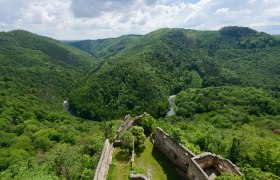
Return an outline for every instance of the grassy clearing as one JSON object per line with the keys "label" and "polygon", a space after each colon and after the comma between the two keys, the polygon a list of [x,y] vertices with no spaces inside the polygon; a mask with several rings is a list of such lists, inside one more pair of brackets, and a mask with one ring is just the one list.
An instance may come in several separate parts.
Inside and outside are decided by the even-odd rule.
{"label": "grassy clearing", "polygon": [[147,138],[145,142],[145,148],[144,150],[140,155],[135,157],[135,165],[139,166],[144,169],[147,173],[148,177],[151,177],[151,179],[156,180],[176,180],[180,179],[180,177],[177,173],[173,164],[159,151],[154,147],[149,138]]}
{"label": "grassy clearing", "polygon": [[[149,138],[146,138],[145,143],[145,149],[140,155],[136,155],[135,160],[135,166],[139,169],[144,170],[146,176],[154,180],[177,180],[181,179],[175,169],[174,165],[158,150],[154,147]],[[130,158],[131,154],[126,150],[119,148],[115,148],[113,155],[112,163],[110,166],[109,172],[106,180],[128,180],[130,172]]]}
{"label": "grassy clearing", "polygon": [[114,151],[112,160],[112,164],[110,166],[107,178],[107,180],[127,180],[129,179],[130,171],[130,154],[128,150],[124,150],[120,148],[116,148]]}

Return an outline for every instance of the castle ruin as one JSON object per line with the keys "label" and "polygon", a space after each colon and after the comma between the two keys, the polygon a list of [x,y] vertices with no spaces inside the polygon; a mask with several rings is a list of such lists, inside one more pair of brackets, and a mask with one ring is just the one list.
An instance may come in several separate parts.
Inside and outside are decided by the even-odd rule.
{"label": "castle ruin", "polygon": [[211,180],[225,172],[235,174],[240,176],[241,174],[239,170],[230,160],[222,158],[221,156],[210,153],[209,152],[200,154],[201,155],[196,155],[191,151],[179,143],[173,138],[168,134],[164,132],[161,128],[157,127],[156,131],[153,136],[154,146],[160,150],[177,168],[177,170],[182,177],[186,179],[195,180]]}
{"label": "castle ruin", "polygon": [[[184,146],[178,142],[168,134],[161,129],[162,128],[157,127],[155,132],[152,137],[153,145],[162,152],[176,167],[177,172],[185,179],[196,180],[212,180],[223,173],[229,173],[234,174],[240,176],[242,175],[238,167],[235,166],[230,160],[222,158],[221,156],[213,154],[208,152],[197,155]],[[133,119],[129,116],[126,116],[124,121],[121,125],[115,137],[114,138],[114,142],[110,145],[108,138],[105,142],[104,148],[96,170],[94,180],[106,180],[107,175],[112,158],[112,154],[114,149],[113,145],[118,147],[121,143],[119,137],[122,133],[130,129],[132,126],[137,125],[141,118],[149,114],[144,113],[144,114]],[[131,174],[131,179],[146,179],[139,175]]]}

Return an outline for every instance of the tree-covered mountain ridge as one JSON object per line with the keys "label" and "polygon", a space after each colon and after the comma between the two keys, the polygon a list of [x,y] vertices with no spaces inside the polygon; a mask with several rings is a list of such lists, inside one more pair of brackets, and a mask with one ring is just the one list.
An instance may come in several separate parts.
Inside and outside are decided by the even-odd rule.
{"label": "tree-covered mountain ridge", "polygon": [[[126,48],[131,44],[135,44],[132,46],[143,46],[151,44],[154,40],[158,40],[163,41],[171,38],[176,36],[187,37],[191,41],[194,46],[202,48],[207,47],[212,47],[212,49],[232,49],[230,48],[239,49],[249,49],[271,47],[279,45],[278,39],[279,35],[271,35],[263,32],[259,32],[249,28],[245,27],[230,26],[228,27],[224,27],[217,31],[204,31],[191,29],[173,28],[165,28],[154,31],[145,35],[124,35],[117,38],[113,38],[93,40],[87,40],[77,41],[66,43],[73,46],[86,51],[95,56],[101,58],[106,58],[113,55],[123,50],[127,52]],[[175,39],[172,40],[176,41]]]}
{"label": "tree-covered mountain ridge", "polygon": [[[130,35],[117,38],[94,41],[72,42],[78,44],[78,48],[66,45],[56,40],[20,30],[0,33],[0,177],[4,179],[26,179],[32,177],[40,179],[92,179],[97,162],[102,149],[103,139],[112,137],[120,121],[115,120],[129,114],[133,116],[146,112],[157,118],[156,125],[161,127],[181,143],[196,152],[210,151],[230,159],[241,168],[247,179],[279,179],[279,134],[273,133],[280,129],[280,98],[279,91],[280,79],[279,40],[274,36],[243,27],[227,27],[217,31],[201,31],[186,29],[162,29],[143,35]],[[175,108],[177,115],[170,117],[165,117],[168,110],[168,97],[176,93]],[[62,102],[69,97],[71,115],[63,110]]]}
{"label": "tree-covered mountain ridge", "polygon": [[106,119],[114,117],[121,117],[127,113],[136,114],[147,111],[156,117],[164,117],[168,106],[166,100],[169,95],[176,94],[184,89],[192,87],[203,88],[211,86],[219,86],[232,85],[247,86],[272,90],[279,90],[280,78],[280,53],[279,49],[280,41],[268,34],[260,32],[244,27],[225,27],[217,31],[200,31],[188,29],[161,29],[147,34],[143,36],[122,36],[119,38],[100,40],[75,42],[73,45],[90,53],[96,49],[103,54],[95,54],[99,61],[85,80],[77,89],[73,90],[70,96],[70,102],[72,110],[76,114],[85,118],[100,119]]}
{"label": "tree-covered mountain ridge", "polygon": [[[279,171],[280,143],[279,135],[275,133],[280,130],[280,44],[277,37],[245,27],[226,27],[216,31],[200,31],[188,29],[161,29],[142,36],[132,37],[122,37],[113,39],[77,42],[73,45],[92,54],[98,61],[77,88],[70,93],[69,100],[71,109],[74,114],[83,118],[101,121],[122,117],[127,114],[134,115],[146,112],[157,118],[156,124],[170,134],[179,142],[183,144],[194,152],[199,153],[209,151],[229,159],[241,168],[244,174],[242,178],[229,176],[219,177],[221,179],[279,179]],[[175,101],[176,116],[166,117],[168,110],[168,96],[177,94]],[[84,45],[88,49],[83,49]]]}
{"label": "tree-covered mountain ridge", "polygon": [[[96,60],[90,54],[62,43],[56,40],[20,30],[8,32],[1,32],[0,35],[0,179],[80,179],[92,179],[94,173],[94,169],[97,164],[102,148],[104,138],[110,136],[108,133],[116,122],[103,124],[91,121],[87,121],[77,117],[72,116],[63,110],[62,103],[75,86],[92,66]],[[107,127],[109,131],[105,130]]]}

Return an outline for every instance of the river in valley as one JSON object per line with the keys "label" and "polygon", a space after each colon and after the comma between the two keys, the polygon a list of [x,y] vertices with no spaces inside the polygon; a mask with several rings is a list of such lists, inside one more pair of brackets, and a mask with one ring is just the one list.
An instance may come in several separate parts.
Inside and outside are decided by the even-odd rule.
{"label": "river in valley", "polygon": [[172,95],[168,98],[170,110],[167,112],[167,116],[170,116],[175,115],[174,107],[175,101],[175,99],[176,95]]}

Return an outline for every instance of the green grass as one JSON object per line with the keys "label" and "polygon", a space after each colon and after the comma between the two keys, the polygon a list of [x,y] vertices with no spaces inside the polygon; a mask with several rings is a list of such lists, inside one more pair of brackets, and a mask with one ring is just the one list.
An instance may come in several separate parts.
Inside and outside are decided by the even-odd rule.
{"label": "green grass", "polygon": [[[143,152],[139,155],[135,155],[135,164],[134,162],[135,167],[144,171],[146,176],[154,180],[177,180],[181,179],[175,169],[174,165],[158,150],[154,147],[149,138],[146,138],[145,143],[145,148]],[[130,171],[131,170],[130,166],[130,162],[131,154],[126,150],[120,148],[116,148],[113,154],[112,163],[110,166],[107,178],[107,180],[125,180],[129,179]]]}
{"label": "green grass", "polygon": [[129,179],[130,171],[130,155],[129,151],[121,149],[122,148],[116,148],[114,151],[112,160],[112,164],[110,166],[107,178],[107,180],[127,180]]}
{"label": "green grass", "polygon": [[148,173],[148,177],[151,176],[151,179],[156,180],[176,180],[180,179],[180,177],[176,171],[174,165],[158,150],[154,147],[149,138],[147,138],[145,142],[145,148],[144,150],[140,155],[135,157],[135,164],[136,166],[140,166],[142,168]]}

